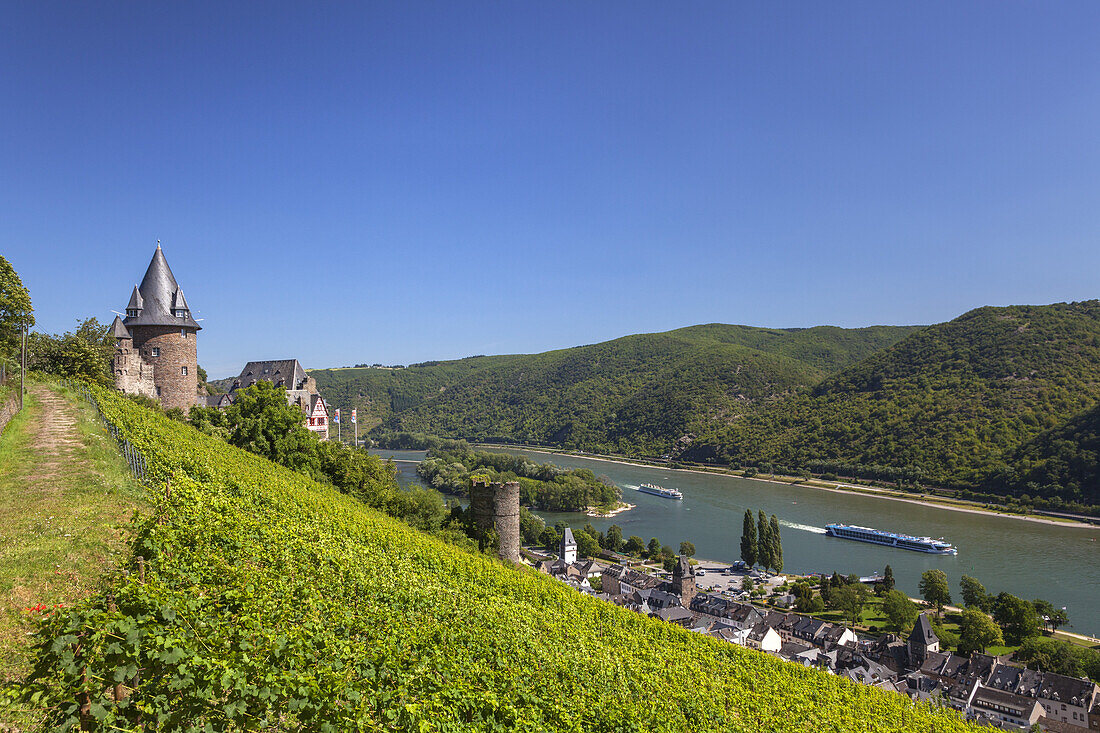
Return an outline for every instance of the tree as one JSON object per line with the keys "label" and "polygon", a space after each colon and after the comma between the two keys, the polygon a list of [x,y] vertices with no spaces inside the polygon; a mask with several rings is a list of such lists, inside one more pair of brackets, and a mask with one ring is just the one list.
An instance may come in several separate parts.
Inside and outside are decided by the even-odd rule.
{"label": "tree", "polygon": [[766,516],[763,511],[758,511],[757,530],[758,563],[766,570],[771,567],[771,555],[770,526]]}
{"label": "tree", "polygon": [[1004,641],[1001,628],[983,611],[978,606],[970,605],[963,611],[960,626],[960,638],[958,646],[958,653],[965,656],[973,652],[984,652],[988,647],[1002,645]]}
{"label": "tree", "polygon": [[573,533],[578,546],[578,551],[581,556],[592,558],[600,556],[601,547],[595,538],[588,532],[584,530],[578,530]]}
{"label": "tree", "polygon": [[1032,603],[1044,625],[1049,626],[1053,632],[1058,626],[1065,625],[1068,621],[1068,616],[1065,609],[1056,608],[1048,601],[1040,599],[1034,599]]}
{"label": "tree", "polygon": [[691,557],[695,556],[696,550],[694,544],[689,541],[681,541],[679,549],[679,554],[684,556]]}
{"label": "tree", "polygon": [[864,608],[869,600],[870,592],[864,585],[859,583],[844,586],[833,592],[831,599],[833,605],[843,613],[845,619],[853,625],[859,623]]}
{"label": "tree", "polygon": [[0,255],[0,358],[9,357],[13,358],[19,351],[21,346],[21,336],[23,329],[32,327],[35,323],[30,295],[16,272],[7,259]]}
{"label": "tree", "polygon": [[658,538],[652,537],[647,546],[647,556],[649,559],[653,559],[659,556],[661,552],[662,545]]}
{"label": "tree", "polygon": [[984,610],[989,610],[990,604],[990,597],[982,583],[975,578],[964,574],[961,578],[960,583],[963,604],[967,607],[973,607]]}
{"label": "tree", "polygon": [[886,592],[883,597],[882,608],[883,612],[886,616],[891,627],[900,632],[908,631],[915,623],[919,614],[919,607],[906,594],[895,589]]}
{"label": "tree", "polygon": [[1033,604],[1003,591],[995,599],[993,603],[993,618],[1002,629],[1004,633],[1005,641],[1012,645],[1019,645],[1024,639],[1039,635],[1040,629],[1040,618]]}
{"label": "tree", "polygon": [[612,524],[606,531],[605,541],[607,549],[618,553],[622,548],[623,542],[622,530],[618,525]]}
{"label": "tree", "polygon": [[942,570],[932,569],[922,573],[919,589],[923,599],[934,606],[937,612],[937,616],[942,615],[943,606],[951,603],[951,599],[947,576]]}
{"label": "tree", "polygon": [[757,528],[750,509],[746,509],[743,521],[743,528],[741,540],[741,558],[746,564],[750,568],[756,564],[759,558],[757,539]]}
{"label": "tree", "polygon": [[99,323],[96,318],[88,318],[78,324],[75,330],[61,335],[31,334],[28,338],[28,367],[63,377],[82,379],[103,385],[110,385],[113,381],[109,366],[114,350],[114,344],[109,331],[109,326]]}
{"label": "tree", "polygon": [[874,588],[875,594],[881,597],[887,592],[894,589],[895,585],[895,580],[891,566],[886,565],[883,576],[881,581],[875,583]]}
{"label": "tree", "polygon": [[265,381],[260,381],[246,389],[238,391],[236,400],[225,412],[230,427],[228,439],[229,443],[304,473],[316,473],[317,451],[318,442],[311,432],[304,427],[304,415],[298,407],[288,404],[285,390]]}
{"label": "tree", "polygon": [[647,550],[643,539],[637,536],[630,536],[627,541],[624,547],[624,551],[628,554],[635,555],[641,555]]}
{"label": "tree", "polygon": [[782,572],[783,564],[782,546],[779,525],[776,515],[773,514],[770,519],[769,534],[770,557],[771,565],[776,573]]}

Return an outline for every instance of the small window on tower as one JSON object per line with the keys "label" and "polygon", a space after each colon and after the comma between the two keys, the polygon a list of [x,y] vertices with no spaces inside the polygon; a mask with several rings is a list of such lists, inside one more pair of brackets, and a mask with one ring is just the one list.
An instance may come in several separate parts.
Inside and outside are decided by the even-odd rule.
{"label": "small window on tower", "polygon": [[181,329],[180,333],[181,337],[181,338],[186,339],[187,337],[187,333],[186,329],[182,328]]}
{"label": "small window on tower", "polygon": [[181,374],[185,376],[188,374],[188,367],[186,366],[182,366],[181,369]]}
{"label": "small window on tower", "polygon": [[161,395],[161,387],[157,386],[159,387],[156,387],[156,394],[159,398]]}
{"label": "small window on tower", "polygon": [[159,357],[160,351],[159,347],[152,347],[151,352],[151,356],[155,357]]}

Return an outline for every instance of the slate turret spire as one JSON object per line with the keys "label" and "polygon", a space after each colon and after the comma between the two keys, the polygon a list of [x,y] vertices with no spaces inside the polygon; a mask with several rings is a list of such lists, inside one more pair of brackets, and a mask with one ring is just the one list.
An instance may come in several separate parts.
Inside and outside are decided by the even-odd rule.
{"label": "slate turret spire", "polygon": [[196,336],[201,327],[192,317],[190,308],[168,264],[158,239],[157,247],[141,282],[132,292],[125,319],[116,319],[112,326],[112,333],[116,339],[116,351],[113,367],[116,385],[122,392],[144,394],[158,399],[165,408],[179,407],[185,411],[198,402],[198,373]]}

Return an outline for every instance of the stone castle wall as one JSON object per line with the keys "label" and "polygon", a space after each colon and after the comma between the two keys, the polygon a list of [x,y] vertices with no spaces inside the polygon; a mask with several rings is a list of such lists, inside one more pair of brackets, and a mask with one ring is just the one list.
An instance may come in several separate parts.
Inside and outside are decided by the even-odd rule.
{"label": "stone castle wall", "polygon": [[116,350],[112,365],[116,388],[127,394],[138,394],[157,399],[152,364],[146,363],[133,348],[132,339],[119,339],[116,343]]}
{"label": "stone castle wall", "polygon": [[495,532],[496,537],[498,556],[504,560],[516,563],[520,561],[519,511],[519,495],[520,487],[518,482],[496,483],[474,479],[471,483],[470,500],[475,524],[481,537],[486,537]]}
{"label": "stone castle wall", "polygon": [[[159,400],[165,409],[179,407],[186,412],[197,403],[198,381],[197,348],[196,333],[195,329],[164,326],[134,326],[132,330],[134,352],[142,362],[153,367],[154,397],[157,387],[160,391]],[[153,348],[159,348],[159,356],[152,356]],[[187,373],[182,373],[185,366]]]}

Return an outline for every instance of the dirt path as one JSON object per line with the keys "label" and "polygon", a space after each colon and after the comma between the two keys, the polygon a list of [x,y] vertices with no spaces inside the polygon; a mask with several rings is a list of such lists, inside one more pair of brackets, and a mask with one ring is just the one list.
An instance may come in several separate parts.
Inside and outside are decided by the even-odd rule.
{"label": "dirt path", "polygon": [[95,422],[94,414],[69,394],[47,385],[32,385],[23,411],[14,417],[0,437],[0,683],[20,676],[28,670],[30,633],[43,613],[42,607],[68,606],[97,591],[111,570],[127,557],[130,536],[129,517],[142,498],[141,488],[133,482],[112,438]]}
{"label": "dirt path", "polygon": [[30,388],[30,392],[37,404],[28,415],[32,437],[30,445],[38,457],[37,465],[29,467],[25,475],[29,490],[48,491],[64,465],[71,462],[81,443],[78,437],[76,427],[77,416],[75,406],[45,386],[37,385]]}

